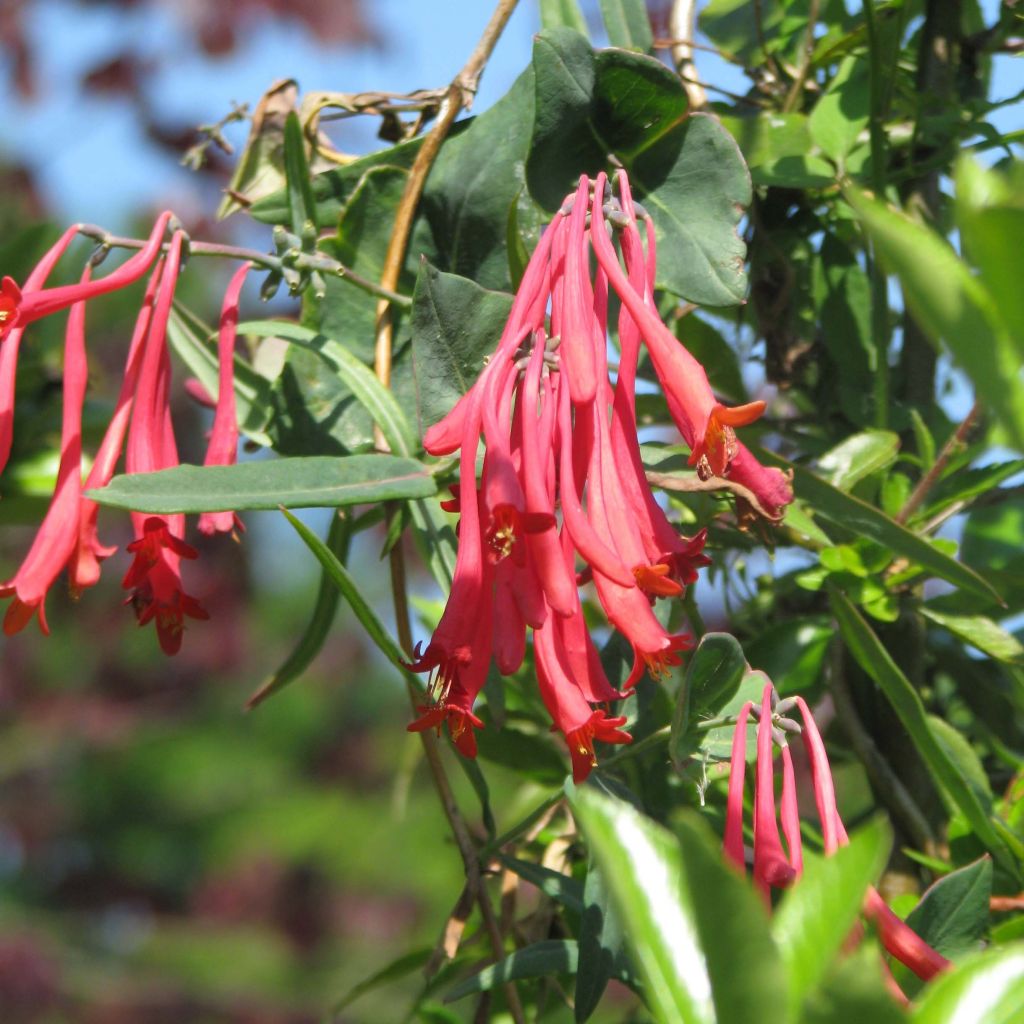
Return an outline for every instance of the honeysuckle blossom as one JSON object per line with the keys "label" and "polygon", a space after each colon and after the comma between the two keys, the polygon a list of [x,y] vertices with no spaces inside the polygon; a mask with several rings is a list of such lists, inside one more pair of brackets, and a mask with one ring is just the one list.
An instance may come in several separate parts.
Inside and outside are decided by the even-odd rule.
{"label": "honeysuckle blossom", "polygon": [[[11,449],[17,360],[25,329],[34,321],[70,307],[65,340],[61,456],[53,500],[27,555],[13,578],[0,585],[0,597],[11,597],[2,625],[8,635],[22,629],[37,612],[41,629],[48,633],[44,602],[47,592],[66,567],[70,591],[76,596],[99,580],[101,562],[117,550],[98,540],[98,505],[82,492],[109,484],[125,447],[128,472],[149,472],[177,465],[178,457],[170,415],[170,365],[166,333],[186,240],[183,231],[175,231],[165,255],[161,255],[171,213],[161,213],[142,248],[111,273],[93,280],[89,263],[78,284],[46,289],[47,279],[80,230],[73,224],[44,256],[21,287],[7,277],[0,284],[0,471]],[[181,587],[180,562],[196,558],[196,551],[184,541],[185,516],[153,516],[132,512],[136,539],[126,547],[133,560],[122,581],[140,624],[154,621],[162,650],[171,655],[180,648],[185,617],[207,619],[207,612]],[[86,303],[94,297],[130,285],[152,268],[127,352],[123,379],[111,418],[83,486],[82,477],[82,411],[88,377],[84,324]],[[247,262],[232,276],[223,305],[218,350],[220,362],[218,398],[206,465],[226,465],[235,460],[238,435],[234,397],[233,358],[239,295],[250,266]],[[204,532],[232,529],[236,522],[234,512],[211,513],[199,523]]]}
{"label": "honeysuckle blossom", "polygon": [[[753,831],[753,877],[768,900],[772,889],[794,884],[804,870],[794,768],[786,734],[801,733],[810,765],[816,808],[822,832],[825,855],[831,855],[849,840],[839,814],[826,749],[810,709],[801,696],[778,702],[772,683],[767,682],[759,705],[746,701],[739,713],[733,737],[723,850],[725,857],[743,871],[747,861],[743,838],[743,793],[745,780],[747,723],[752,714],[758,718]],[[890,909],[874,887],[868,889],[863,906],[864,916],[875,925],[879,938],[887,951],[925,981],[949,967],[949,962],[924,941]],[[776,817],[774,751],[776,745],[780,747],[783,772],[780,819],[787,846],[783,849]],[[794,707],[800,709],[800,723],[784,716]],[[900,996],[896,981],[889,982]]]}
{"label": "honeysuckle blossom", "polygon": [[[619,173],[620,198],[614,198],[603,174],[593,181],[584,176],[544,233],[529,262],[496,349],[470,391],[423,437],[427,451],[440,456],[460,450],[460,480],[456,499],[445,506],[460,515],[456,575],[443,616],[427,646],[418,645],[410,669],[431,674],[430,698],[411,730],[446,724],[462,753],[475,746],[469,726],[481,727],[471,705],[493,659],[503,675],[516,671],[525,660],[528,628],[533,629],[537,683],[555,726],[565,736],[578,782],[596,765],[594,742],[628,743],[624,717],[611,714],[608,704],[625,696],[645,672],[660,678],[692,643],[687,634],[668,632],[652,611],[655,600],[679,598],[708,560],[703,553],[705,531],[686,538],[672,524],[648,486],[640,453],[635,409],[637,366],[642,348],[648,350],[674,417],[701,475],[732,476],[743,451],[734,431],[762,414],[764,402],[728,410],[716,400],[703,369],[662,324],[654,305],[656,262],[653,225],[644,215],[646,246],[624,172]],[[632,646],[634,664],[619,691],[607,680],[584,620],[579,587],[589,583],[608,620]],[[762,474],[747,472],[744,480],[766,513],[775,518],[790,498],[784,475],[758,466]],[[610,294],[619,297],[620,366],[613,382],[606,357]],[[477,484],[476,458],[480,439],[484,444],[482,476]],[[606,223],[619,235],[622,263],[607,233]],[[479,639],[484,617],[488,624],[486,641]],[[598,269],[591,274],[591,252],[597,255]]]}

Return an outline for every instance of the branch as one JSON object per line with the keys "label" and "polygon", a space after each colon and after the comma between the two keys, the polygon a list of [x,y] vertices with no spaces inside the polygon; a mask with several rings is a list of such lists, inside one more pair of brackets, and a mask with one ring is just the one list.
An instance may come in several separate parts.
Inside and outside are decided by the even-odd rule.
{"label": "branch", "polygon": [[[394,292],[397,288],[415,213],[427,176],[441,146],[461,110],[470,106],[485,65],[518,1],[500,0],[470,58],[451,84],[441,102],[437,121],[425,138],[412,166],[396,213],[394,226],[385,258],[380,285],[383,290]],[[390,383],[393,330],[390,300],[383,299],[378,305],[375,353],[375,372],[385,387]]]}
{"label": "branch", "polygon": [[[404,260],[415,214],[427,176],[442,144],[460,111],[470,105],[484,67],[518,0],[500,0],[479,42],[465,65],[450,85],[440,105],[437,121],[418,151],[397,209],[381,276],[381,292],[394,293]],[[480,858],[457,804],[441,759],[436,737],[425,729],[420,734],[427,763],[451,830],[463,860],[468,889],[478,903],[494,957],[500,960],[504,954],[504,942],[488,891],[482,880]],[[404,650],[411,655],[412,641],[406,586],[403,547],[398,543],[391,548],[390,559],[392,591],[400,642]],[[392,301],[385,296],[378,305],[375,352],[375,374],[385,387],[390,385],[393,340]],[[508,1007],[515,1024],[525,1024],[524,1012],[515,985],[509,981],[504,988]],[[417,695],[410,685],[410,699],[415,709]]]}
{"label": "branch", "polygon": [[934,463],[918,483],[903,506],[894,518],[897,523],[904,524],[924,501],[940,477],[949,461],[964,445],[980,414],[979,404],[976,400],[965,418],[940,451]]}
{"label": "branch", "polygon": [[[404,308],[411,306],[411,299],[366,279],[338,261],[320,254],[310,254],[297,249],[278,255],[257,250],[216,243],[190,240],[187,244],[188,254],[251,262],[270,271],[280,273],[286,265],[298,272],[313,271],[346,279],[360,289]],[[147,244],[145,240],[113,235],[102,227],[92,224],[79,224],[78,233],[96,241],[101,251],[116,248],[139,250]],[[170,243],[164,243],[161,251],[166,251]]]}
{"label": "branch", "polygon": [[669,17],[669,31],[673,39],[671,50],[672,60],[678,74],[683,81],[691,109],[702,109],[707,103],[707,94],[697,79],[697,73],[693,57],[693,47],[689,41],[694,35],[696,19],[696,0],[674,0]]}

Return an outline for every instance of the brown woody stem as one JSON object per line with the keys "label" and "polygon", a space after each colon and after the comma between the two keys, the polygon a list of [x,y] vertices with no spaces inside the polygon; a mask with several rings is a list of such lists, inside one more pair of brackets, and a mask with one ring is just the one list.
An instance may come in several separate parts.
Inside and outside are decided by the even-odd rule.
{"label": "brown woody stem", "polygon": [[[382,297],[378,305],[375,350],[375,374],[384,386],[390,386],[393,342],[392,302],[388,295],[395,292],[403,264],[415,214],[427,176],[443,142],[460,111],[470,104],[485,65],[518,0],[499,0],[479,42],[465,65],[451,84],[442,100],[438,118],[418,151],[397,209],[379,286]],[[496,959],[504,957],[504,941],[488,890],[482,881],[480,856],[459,809],[441,759],[436,737],[427,729],[419,732],[429,770],[453,835],[463,860],[468,888],[479,906],[492,951]],[[400,541],[391,548],[390,557],[392,590],[400,643],[411,656],[412,640],[407,596],[403,548]],[[504,988],[509,1011],[516,1024],[525,1024],[525,1016],[515,985],[509,982]],[[415,708],[418,696],[410,686],[410,700]]]}

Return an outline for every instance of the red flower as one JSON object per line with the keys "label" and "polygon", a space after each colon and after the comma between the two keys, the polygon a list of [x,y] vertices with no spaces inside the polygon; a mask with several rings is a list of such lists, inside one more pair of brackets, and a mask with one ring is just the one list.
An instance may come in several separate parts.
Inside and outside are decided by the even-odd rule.
{"label": "red flower", "polygon": [[[80,301],[73,306],[69,315],[65,336],[61,454],[55,491],[47,512],[29,551],[14,577],[0,586],[0,597],[14,596],[4,618],[3,629],[8,636],[21,630],[38,609],[40,627],[45,634],[49,632],[45,616],[44,603],[47,592],[74,553],[79,535],[79,514],[82,487],[81,472],[82,449],[81,420],[88,375],[85,341],[85,303]],[[90,270],[88,265],[82,275],[82,285],[88,285]]]}
{"label": "red flower", "polygon": [[154,620],[161,648],[167,655],[173,655],[180,649],[185,617],[204,620],[209,618],[208,614],[195,599],[182,591],[179,559],[196,559],[197,551],[173,534],[166,518],[159,516],[151,516],[144,519],[141,535],[126,547],[135,557],[122,582],[123,588],[133,590],[126,602],[132,604],[139,626]]}
{"label": "red flower", "polygon": [[[767,896],[770,888],[789,885],[801,874],[803,864],[794,773],[790,751],[778,726],[801,731],[810,763],[816,805],[827,856],[849,841],[837,808],[833,782],[825,747],[810,710],[800,696],[775,705],[773,688],[770,682],[764,688],[759,712],[757,774],[755,793],[754,850],[754,877]],[[874,887],[868,889],[863,908],[864,916],[874,923],[884,948],[926,981],[951,965],[890,910]],[[727,859],[743,870],[745,860],[742,833],[743,797],[747,719],[754,706],[748,701],[740,711],[733,739],[723,851]],[[772,751],[773,733],[782,748],[783,776],[781,818],[789,853],[783,852],[775,816],[774,787]],[[793,705],[801,711],[802,727],[781,716]],[[894,980],[890,986],[902,998]]]}
{"label": "red flower", "polygon": [[[184,542],[184,515],[153,516],[132,512],[136,538],[127,548],[136,557],[122,581],[122,587],[133,591],[127,600],[134,608],[139,625],[155,621],[161,648],[169,655],[180,649],[185,616],[202,620],[209,617],[196,600],[184,592],[179,571],[180,559],[195,559],[196,551]],[[129,473],[149,472],[178,465],[178,457],[169,407],[170,365],[166,343],[166,331],[181,261],[184,233],[175,232],[168,251],[153,312],[141,351],[138,380],[127,443],[126,466]]]}
{"label": "red flower", "polygon": [[[206,466],[232,465],[236,462],[239,431],[237,421],[234,385],[234,353],[237,329],[240,293],[252,264],[247,262],[241,265],[232,277],[225,294],[220,317],[218,348],[219,374],[217,401],[213,427],[204,462]],[[198,528],[203,534],[245,529],[236,513],[230,511],[208,512],[200,514]]]}
{"label": "red flower", "polygon": [[[635,408],[637,363],[643,342],[665,387],[669,408],[694,451],[693,461],[724,475],[743,462],[733,429],[761,412],[762,402],[729,411],[716,401],[701,367],[659,320],[653,298],[656,263],[653,229],[648,219],[646,248],[637,227],[626,175],[619,174],[621,210],[617,217],[625,274],[604,229],[605,179],[583,178],[544,233],[529,262],[497,346],[474,385],[424,437],[425,449],[438,456],[460,450],[460,476],[456,498],[443,506],[459,514],[457,570],[445,612],[428,645],[416,647],[412,670],[434,674],[431,690],[437,698],[416,726],[456,721],[462,737],[478,686],[493,651],[500,673],[516,672],[526,658],[528,626],[533,628],[539,690],[557,727],[567,737],[577,779],[591,770],[594,741],[627,742],[622,720],[595,706],[622,698],[646,670],[657,679],[678,663],[691,638],[667,632],[651,607],[657,599],[679,597],[708,560],[702,553],[705,533],[682,537],[650,491],[640,454]],[[591,582],[608,621],[632,644],[633,668],[619,692],[607,681],[584,621],[578,587]],[[606,364],[609,289],[618,294],[621,358],[614,387]],[[479,618],[486,615],[493,624],[487,649],[475,637]],[[483,472],[478,486],[475,459],[481,436],[484,443]],[[773,492],[773,513],[790,499]],[[596,274],[591,275],[591,247],[599,259]]]}

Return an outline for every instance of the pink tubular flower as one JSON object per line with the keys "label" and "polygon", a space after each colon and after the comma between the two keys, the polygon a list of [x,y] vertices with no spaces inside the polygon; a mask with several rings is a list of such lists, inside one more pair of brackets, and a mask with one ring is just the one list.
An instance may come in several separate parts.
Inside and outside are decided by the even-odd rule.
{"label": "pink tubular flower", "polygon": [[[49,509],[26,557],[13,579],[0,585],[0,597],[14,596],[4,618],[3,629],[8,636],[21,630],[38,610],[40,627],[45,634],[49,632],[45,617],[44,602],[47,592],[74,553],[78,538],[79,514],[82,487],[81,474],[82,445],[81,420],[88,375],[85,341],[85,303],[79,302],[72,306],[68,319],[65,340],[61,455],[55,491]],[[88,265],[82,275],[82,285],[88,284],[90,269]]]}
{"label": "pink tubular flower", "polygon": [[754,878],[767,899],[772,887],[787,887],[797,875],[783,851],[777,823],[774,782],[772,719],[772,707],[773,685],[768,681],[763,690],[757,734],[757,766],[755,792],[754,842]]}
{"label": "pink tubular flower", "polygon": [[[21,291],[12,279],[5,277],[0,285],[0,473],[5,468],[10,452],[12,439],[16,373],[18,356],[25,325],[16,322]],[[66,231],[44,256],[30,274],[25,284],[25,290],[30,292],[43,286],[56,264],[77,235],[79,226],[74,225]]]}
{"label": "pink tubular flower", "polygon": [[[693,462],[726,476],[745,463],[733,430],[762,412],[763,402],[728,410],[717,401],[700,366],[659,320],[654,300],[656,261],[653,229],[647,219],[645,249],[625,173],[619,173],[620,199],[615,199],[602,174],[593,182],[584,176],[545,231],[528,264],[500,338],[473,386],[423,438],[428,453],[442,455],[460,451],[458,496],[443,507],[460,515],[457,567],[447,607],[428,645],[417,644],[411,669],[434,674],[429,688],[435,699],[415,725],[454,723],[462,738],[477,690],[465,680],[487,670],[492,653],[501,674],[517,672],[526,659],[531,626],[539,690],[556,726],[566,737],[578,782],[594,767],[594,742],[628,742],[625,723],[605,706],[625,696],[645,671],[660,679],[692,643],[685,633],[669,634],[652,611],[655,600],[678,598],[705,564],[703,530],[692,537],[681,536],[649,489],[637,439],[636,380],[640,348],[645,345],[666,392],[669,409],[694,453]],[[630,642],[633,668],[618,690],[605,675],[584,619],[579,587],[591,584],[608,621]],[[613,385],[606,356],[610,293],[619,297],[620,362]],[[790,498],[758,484],[757,497],[775,517]],[[606,204],[620,240],[622,267],[603,218]],[[491,622],[487,646],[475,638],[481,615]],[[475,465],[483,439],[483,473],[478,485]],[[787,830],[791,822],[791,792],[783,796]],[[768,481],[786,480],[772,469]],[[591,271],[591,250],[599,265]],[[455,744],[466,753],[469,741]]]}
{"label": "pink tubular flower", "polygon": [[[877,928],[880,939],[886,950],[922,979],[927,980],[950,967],[950,963],[922,939],[891,910],[874,887],[870,887],[865,899],[864,914]],[[839,815],[825,746],[809,708],[803,698],[797,697],[796,704],[800,709],[803,726],[803,736],[811,765],[816,804],[824,838],[826,853],[833,853],[839,846],[848,844],[847,833]]]}
{"label": "pink tubular flower", "polygon": [[[196,600],[183,591],[180,574],[180,559],[195,559],[196,551],[184,542],[184,515],[153,516],[132,512],[136,538],[127,548],[135,557],[121,584],[131,592],[128,601],[134,608],[139,626],[154,620],[161,648],[168,654],[175,654],[180,649],[185,617],[204,619],[209,617]],[[169,406],[170,366],[166,343],[166,331],[181,261],[184,233],[175,232],[168,251],[151,320],[142,348],[136,393],[127,442],[126,464],[128,472],[150,472],[178,465],[178,459]]]}
{"label": "pink tubular flower", "polygon": [[[126,361],[124,375],[113,414],[84,485],[84,491],[101,488],[110,483],[121,455],[128,429],[144,346],[150,328],[157,289],[163,275],[164,262],[161,257],[151,274],[133,332]],[[98,535],[98,504],[83,494],[80,506],[79,536],[75,553],[69,565],[69,583],[72,593],[78,597],[84,589],[96,585],[100,576],[100,562],[114,554],[117,547],[101,544]]]}
{"label": "pink tubular flower", "polygon": [[[754,833],[754,879],[767,897],[771,888],[789,885],[802,874],[803,864],[795,778],[790,750],[785,741],[785,732],[801,731],[810,764],[816,806],[827,856],[849,841],[837,809],[833,782],[825,747],[810,710],[800,696],[775,704],[772,683],[767,683],[763,692],[759,714]],[[863,904],[863,915],[875,925],[884,948],[920,977],[928,980],[951,965],[890,910],[876,889],[870,887]],[[742,869],[744,865],[742,826],[747,719],[754,705],[748,701],[740,711],[733,739],[723,852],[727,859]],[[782,747],[783,781],[780,815],[788,849],[788,858],[782,849],[775,814],[772,736]],[[793,706],[799,707],[803,726],[783,717],[783,711]],[[893,979],[890,986],[899,999],[904,997]]]}
{"label": "pink tubular flower", "polygon": [[[237,421],[234,385],[234,355],[238,318],[238,310],[240,293],[252,264],[247,262],[242,264],[231,278],[223,302],[220,319],[218,345],[219,376],[217,401],[213,427],[204,462],[206,466],[232,465],[236,462],[239,431]],[[232,511],[202,513],[199,520],[199,531],[208,535],[218,532],[231,532],[237,528],[244,529],[236,513]]]}
{"label": "pink tubular flower", "polygon": [[[31,275],[23,292],[9,276],[4,278],[2,284],[3,299],[0,303],[0,335],[17,326],[23,326],[58,311],[129,285],[139,279],[153,263],[159,253],[167,227],[172,215],[168,210],[159,216],[145,245],[113,272],[99,279],[83,281],[79,284],[46,289],[41,288],[42,281],[33,282]],[[64,236],[77,234],[80,226],[74,225]]]}
{"label": "pink tubular flower", "polygon": [[[793,496],[781,470],[761,468],[749,453],[739,463],[743,479],[735,478],[733,463],[745,449],[735,437],[734,428],[754,421],[762,414],[765,404],[756,402],[729,410],[715,399],[703,367],[675,338],[624,275],[606,232],[602,199],[605,177],[598,174],[591,209],[591,237],[595,254],[610,283],[640,330],[677,427],[691,448],[691,462],[703,478],[728,475],[751,490],[769,516],[778,517]],[[649,218],[645,218],[649,248],[653,248],[654,230]],[[755,472],[750,460],[756,464],[760,472]]]}

